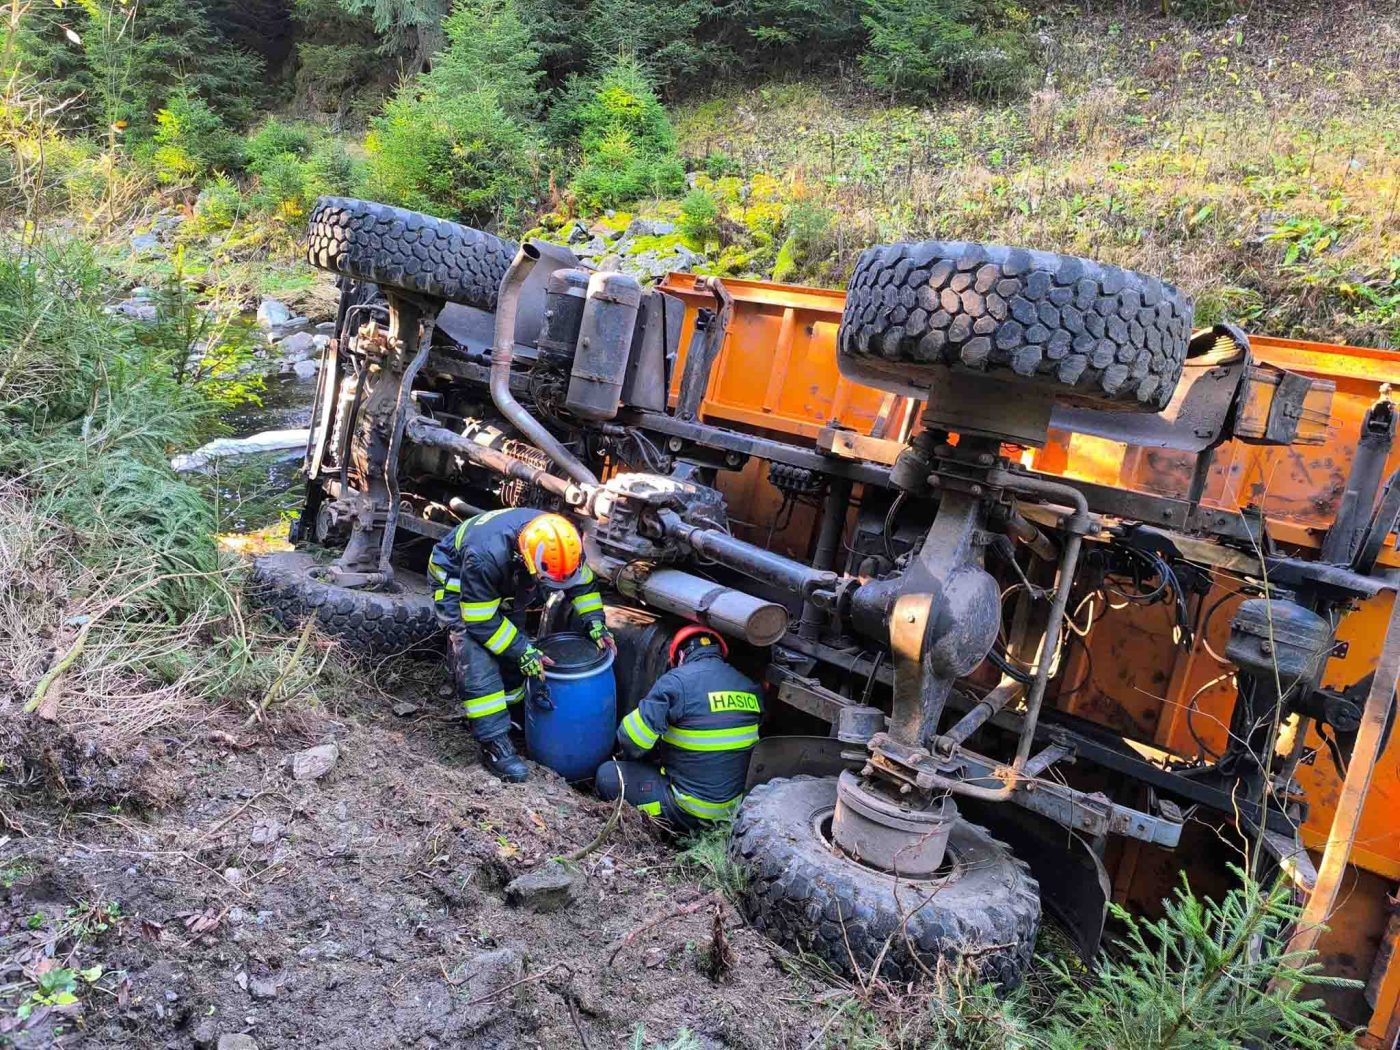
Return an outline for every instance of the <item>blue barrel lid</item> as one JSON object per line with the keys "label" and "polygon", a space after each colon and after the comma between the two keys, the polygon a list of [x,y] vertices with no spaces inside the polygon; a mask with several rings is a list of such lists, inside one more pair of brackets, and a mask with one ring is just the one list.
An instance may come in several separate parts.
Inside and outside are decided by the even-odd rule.
{"label": "blue barrel lid", "polygon": [[612,656],[608,650],[599,648],[592,640],[575,632],[557,632],[541,638],[537,643],[539,648],[555,662],[547,670],[547,675],[574,675],[586,673],[601,667]]}

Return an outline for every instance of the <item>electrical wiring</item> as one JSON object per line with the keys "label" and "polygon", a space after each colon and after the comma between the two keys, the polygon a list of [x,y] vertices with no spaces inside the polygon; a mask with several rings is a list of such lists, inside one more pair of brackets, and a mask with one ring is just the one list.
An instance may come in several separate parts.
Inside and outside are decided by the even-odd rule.
{"label": "electrical wiring", "polygon": [[[1095,610],[1091,603],[1095,597],[1102,598],[1106,607],[1108,602],[1099,591],[1090,591],[1081,601],[1072,614],[1066,617],[1065,626],[1081,639],[1086,639],[1093,627],[1096,619]],[[1075,620],[1086,604],[1089,604],[1088,622],[1081,628]]]}
{"label": "electrical wiring", "polygon": [[993,647],[988,654],[988,659],[1004,674],[1025,685],[1033,684],[1034,676],[1015,666],[1004,656]]}
{"label": "electrical wiring", "polygon": [[[1127,590],[1112,581],[1122,573],[1112,573],[1105,567],[1101,587],[1106,597],[1113,595],[1122,599],[1122,604],[1107,603],[1109,608],[1121,609],[1131,605],[1149,605],[1165,601],[1167,595],[1171,595],[1178,645],[1189,649],[1193,641],[1185,590],[1170,563],[1156,553],[1123,544],[1114,544],[1111,549],[1123,553],[1144,565],[1150,571],[1146,578],[1159,581],[1149,590]],[[1134,583],[1140,584],[1144,578],[1139,572],[1133,572]]]}
{"label": "electrical wiring", "polygon": [[898,562],[893,550],[892,541],[894,526],[894,521],[906,497],[906,493],[901,491],[893,500],[887,513],[884,524],[883,539],[885,552],[891,563]]}
{"label": "electrical wiring", "polygon": [[1239,596],[1242,592],[1234,591],[1228,591],[1211,605],[1203,615],[1200,633],[1200,639],[1202,647],[1208,655],[1218,663],[1225,665],[1233,665],[1232,661],[1218,653],[1212,648],[1209,642],[1209,627],[1214,616],[1221,606],[1231,598]]}
{"label": "electrical wiring", "polygon": [[1222,682],[1234,677],[1234,672],[1230,671],[1221,674],[1205,683],[1195,691],[1186,703],[1186,718],[1188,731],[1198,748],[1198,751],[1203,761],[1216,761],[1221,757],[1220,753],[1215,752],[1206,745],[1195,728],[1193,718],[1198,700],[1206,691]]}

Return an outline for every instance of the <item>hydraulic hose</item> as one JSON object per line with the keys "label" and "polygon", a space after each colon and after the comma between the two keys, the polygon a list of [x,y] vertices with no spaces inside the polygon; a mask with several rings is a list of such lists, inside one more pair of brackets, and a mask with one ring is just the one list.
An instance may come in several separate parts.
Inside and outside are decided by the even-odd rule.
{"label": "hydraulic hose", "polygon": [[526,280],[541,256],[539,249],[531,243],[523,243],[503,278],[498,295],[494,341],[490,357],[490,394],[495,406],[525,439],[540,449],[573,479],[582,484],[597,486],[599,482],[595,475],[517,401],[510,390],[510,371],[513,358],[516,321],[520,294]]}

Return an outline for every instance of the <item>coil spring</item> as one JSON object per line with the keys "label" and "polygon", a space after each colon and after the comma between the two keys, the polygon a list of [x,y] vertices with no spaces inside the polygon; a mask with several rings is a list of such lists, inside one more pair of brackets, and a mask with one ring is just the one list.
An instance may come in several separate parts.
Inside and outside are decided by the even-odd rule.
{"label": "coil spring", "polygon": [[[527,483],[519,479],[511,478],[503,481],[500,486],[498,496],[502,505],[508,507],[539,506],[546,496],[538,487]],[[548,469],[550,462],[547,456],[540,450],[531,445],[512,439],[507,438],[500,443],[500,450],[506,454],[539,469]]]}

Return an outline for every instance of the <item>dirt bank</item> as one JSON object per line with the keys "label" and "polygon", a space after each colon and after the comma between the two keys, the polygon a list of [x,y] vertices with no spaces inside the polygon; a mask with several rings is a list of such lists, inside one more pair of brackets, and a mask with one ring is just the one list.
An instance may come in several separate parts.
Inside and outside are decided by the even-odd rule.
{"label": "dirt bank", "polygon": [[[526,785],[502,786],[480,768],[464,727],[452,719],[434,667],[418,667],[386,697],[335,712],[293,712],[247,730],[231,712],[118,757],[74,747],[53,733],[0,725],[6,784],[0,845],[0,1034],[21,1047],[213,1047],[226,1035],[225,1047],[609,1047],[668,1043],[688,1028],[704,1047],[771,1048],[807,1046],[822,1025],[799,1007],[814,991],[779,967],[776,953],[656,840],[633,813],[576,869],[574,902],[545,915],[506,901],[510,880],[592,840],[611,811],[540,770]],[[331,742],[339,756],[320,779],[295,779],[289,756]],[[717,906],[734,964],[718,982],[707,976]],[[51,974],[67,970],[78,1003],[45,1005],[33,998],[47,969],[49,987],[68,987]],[[627,938],[676,909],[685,914]]]}

